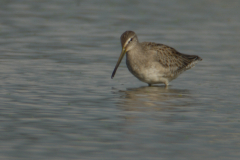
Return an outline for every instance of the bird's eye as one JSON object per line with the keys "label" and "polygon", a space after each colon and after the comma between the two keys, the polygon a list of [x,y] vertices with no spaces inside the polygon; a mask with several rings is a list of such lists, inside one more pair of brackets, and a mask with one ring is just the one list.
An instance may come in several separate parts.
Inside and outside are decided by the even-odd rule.
{"label": "bird's eye", "polygon": [[128,42],[126,43],[128,43],[132,42],[133,38],[129,38]]}

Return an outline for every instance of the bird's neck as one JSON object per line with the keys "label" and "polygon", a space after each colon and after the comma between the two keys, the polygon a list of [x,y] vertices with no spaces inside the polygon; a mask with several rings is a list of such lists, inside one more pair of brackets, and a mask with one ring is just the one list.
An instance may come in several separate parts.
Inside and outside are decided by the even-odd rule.
{"label": "bird's neck", "polygon": [[130,56],[134,56],[132,57],[138,56],[142,54],[144,54],[144,52],[142,46],[141,47],[140,43],[139,43],[135,45],[132,49],[127,52],[127,54]]}
{"label": "bird's neck", "polygon": [[146,52],[144,52],[142,47],[139,43],[139,45],[134,46],[134,48],[130,50],[126,53],[126,59],[127,65],[133,65],[140,64],[138,63],[144,61],[146,55],[144,53]]}

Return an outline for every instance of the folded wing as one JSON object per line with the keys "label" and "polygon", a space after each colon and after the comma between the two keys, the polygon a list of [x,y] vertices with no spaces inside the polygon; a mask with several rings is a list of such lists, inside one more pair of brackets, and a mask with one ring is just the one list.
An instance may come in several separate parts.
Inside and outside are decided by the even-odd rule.
{"label": "folded wing", "polygon": [[190,69],[195,66],[195,65],[197,62],[202,60],[199,56],[195,55],[189,55],[183,54],[179,52],[173,48],[165,45],[163,44],[159,44],[151,42],[143,42],[142,45],[144,49],[148,50],[152,50],[156,51],[156,59],[163,67],[168,69],[174,74],[179,74],[186,70]]}

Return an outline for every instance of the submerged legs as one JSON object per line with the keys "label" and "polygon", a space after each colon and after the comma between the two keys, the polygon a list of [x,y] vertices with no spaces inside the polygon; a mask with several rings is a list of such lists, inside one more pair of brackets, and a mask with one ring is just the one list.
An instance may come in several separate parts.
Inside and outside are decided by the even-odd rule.
{"label": "submerged legs", "polygon": [[[164,83],[166,88],[167,88],[169,84],[167,80],[164,82],[162,83]],[[151,87],[153,85],[149,83],[148,86]]]}

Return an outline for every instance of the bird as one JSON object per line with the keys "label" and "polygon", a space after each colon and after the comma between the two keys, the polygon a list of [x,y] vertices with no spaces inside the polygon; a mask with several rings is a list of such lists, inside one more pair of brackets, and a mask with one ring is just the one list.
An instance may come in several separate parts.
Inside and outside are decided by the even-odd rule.
{"label": "bird", "polygon": [[111,78],[113,79],[118,68],[125,54],[126,54],[126,64],[128,69],[135,77],[141,81],[147,83],[150,87],[154,84],[165,84],[165,86],[168,86],[170,81],[176,79],[179,75],[185,71],[190,69],[195,66],[198,61],[202,61],[202,58],[196,55],[190,55],[184,54],[179,52],[173,48],[166,45],[152,42],[139,42],[137,35],[134,31],[125,31],[120,38],[122,49],[121,53],[114,69],[112,73]]}

